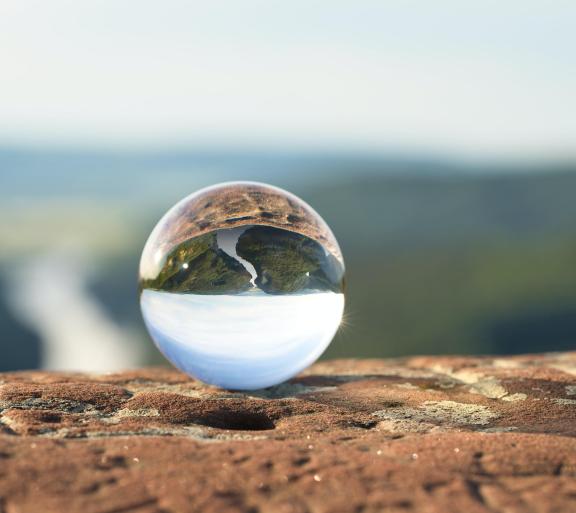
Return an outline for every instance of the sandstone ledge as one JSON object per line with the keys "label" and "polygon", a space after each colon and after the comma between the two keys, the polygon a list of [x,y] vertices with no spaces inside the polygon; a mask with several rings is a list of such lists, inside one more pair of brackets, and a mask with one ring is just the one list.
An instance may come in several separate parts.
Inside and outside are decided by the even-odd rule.
{"label": "sandstone ledge", "polygon": [[371,512],[572,512],[576,511],[576,353],[502,358],[422,357],[394,360],[333,361],[321,363],[287,384],[255,393],[236,393],[204,386],[171,369],[146,369],[110,375],[28,372],[0,374],[0,513],[57,512],[107,513],[246,512],[294,513]]}

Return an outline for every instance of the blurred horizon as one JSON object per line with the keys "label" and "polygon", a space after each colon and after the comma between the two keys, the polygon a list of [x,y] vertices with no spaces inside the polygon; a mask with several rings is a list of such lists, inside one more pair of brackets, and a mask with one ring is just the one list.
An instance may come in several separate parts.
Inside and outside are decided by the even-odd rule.
{"label": "blurred horizon", "polygon": [[345,323],[324,357],[382,357],[422,353],[497,354],[572,349],[576,338],[576,239],[574,233],[576,214],[576,163],[483,163],[417,156],[383,156],[337,152],[204,151],[126,152],[0,149],[0,236],[0,342],[5,349],[0,364],[5,370],[41,365],[51,368],[109,370],[162,361],[143,329],[138,306],[136,276],[139,256],[149,232],[164,212],[175,202],[205,185],[234,180],[262,181],[288,189],[310,203],[331,226],[342,248],[347,267],[348,294]]}

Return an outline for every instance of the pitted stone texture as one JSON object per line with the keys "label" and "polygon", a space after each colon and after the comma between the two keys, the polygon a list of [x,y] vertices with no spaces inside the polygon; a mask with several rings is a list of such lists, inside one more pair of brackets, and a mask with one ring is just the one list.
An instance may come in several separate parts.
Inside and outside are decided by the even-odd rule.
{"label": "pitted stone texture", "polygon": [[393,360],[346,360],[321,362],[296,379],[280,386],[251,393],[239,393],[208,387],[170,369],[146,369],[105,376],[35,372],[0,374],[0,513],[57,512],[83,513],[158,512],[378,512],[576,512],[576,353],[504,358],[424,357]]}

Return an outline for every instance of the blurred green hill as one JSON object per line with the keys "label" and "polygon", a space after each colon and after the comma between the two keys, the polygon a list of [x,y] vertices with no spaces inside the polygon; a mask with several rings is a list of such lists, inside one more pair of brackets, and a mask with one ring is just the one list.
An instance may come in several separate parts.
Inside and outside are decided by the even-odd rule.
{"label": "blurred green hill", "polygon": [[[341,245],[347,266],[347,311],[344,325],[325,357],[376,357],[423,353],[510,353],[572,349],[576,348],[576,165],[468,165],[439,160],[410,160],[330,155],[215,155],[162,157],[67,154],[26,156],[0,153],[0,261],[6,277],[13,266],[69,241],[88,247],[87,256],[93,268],[88,289],[116,322],[139,329],[143,343],[150,344],[143,330],[138,309],[136,273],[140,251],[156,220],[177,200],[201,186],[222,181],[244,179],[265,181],[288,189],[310,203],[328,221]],[[0,325],[10,325],[10,341],[0,332],[0,350],[9,345],[17,352],[18,331],[6,308],[0,308]],[[31,336],[27,326],[21,326],[22,340]],[[0,301],[11,291],[4,286],[0,291]]]}
{"label": "blurred green hill", "polygon": [[327,356],[366,356],[426,353],[512,353],[576,348],[576,173],[562,169],[538,173],[497,175],[386,176],[350,180],[346,183],[329,183],[306,198],[333,224],[347,260],[349,289],[347,324]]}

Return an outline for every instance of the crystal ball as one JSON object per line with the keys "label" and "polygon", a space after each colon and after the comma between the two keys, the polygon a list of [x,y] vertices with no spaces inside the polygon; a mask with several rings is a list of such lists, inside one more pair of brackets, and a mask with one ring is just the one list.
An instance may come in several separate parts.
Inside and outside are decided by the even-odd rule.
{"label": "crystal ball", "polygon": [[258,389],[278,384],[290,378],[315,361],[329,345],[341,322],[344,306],[344,262],[338,243],[325,221],[305,202],[287,191],[268,185],[249,182],[235,182],[216,185],[191,194],[171,208],[158,223],[145,244],[140,263],[139,277],[141,309],[146,326],[154,342],[167,359],[185,373],[207,383],[230,389],[243,390]]}

